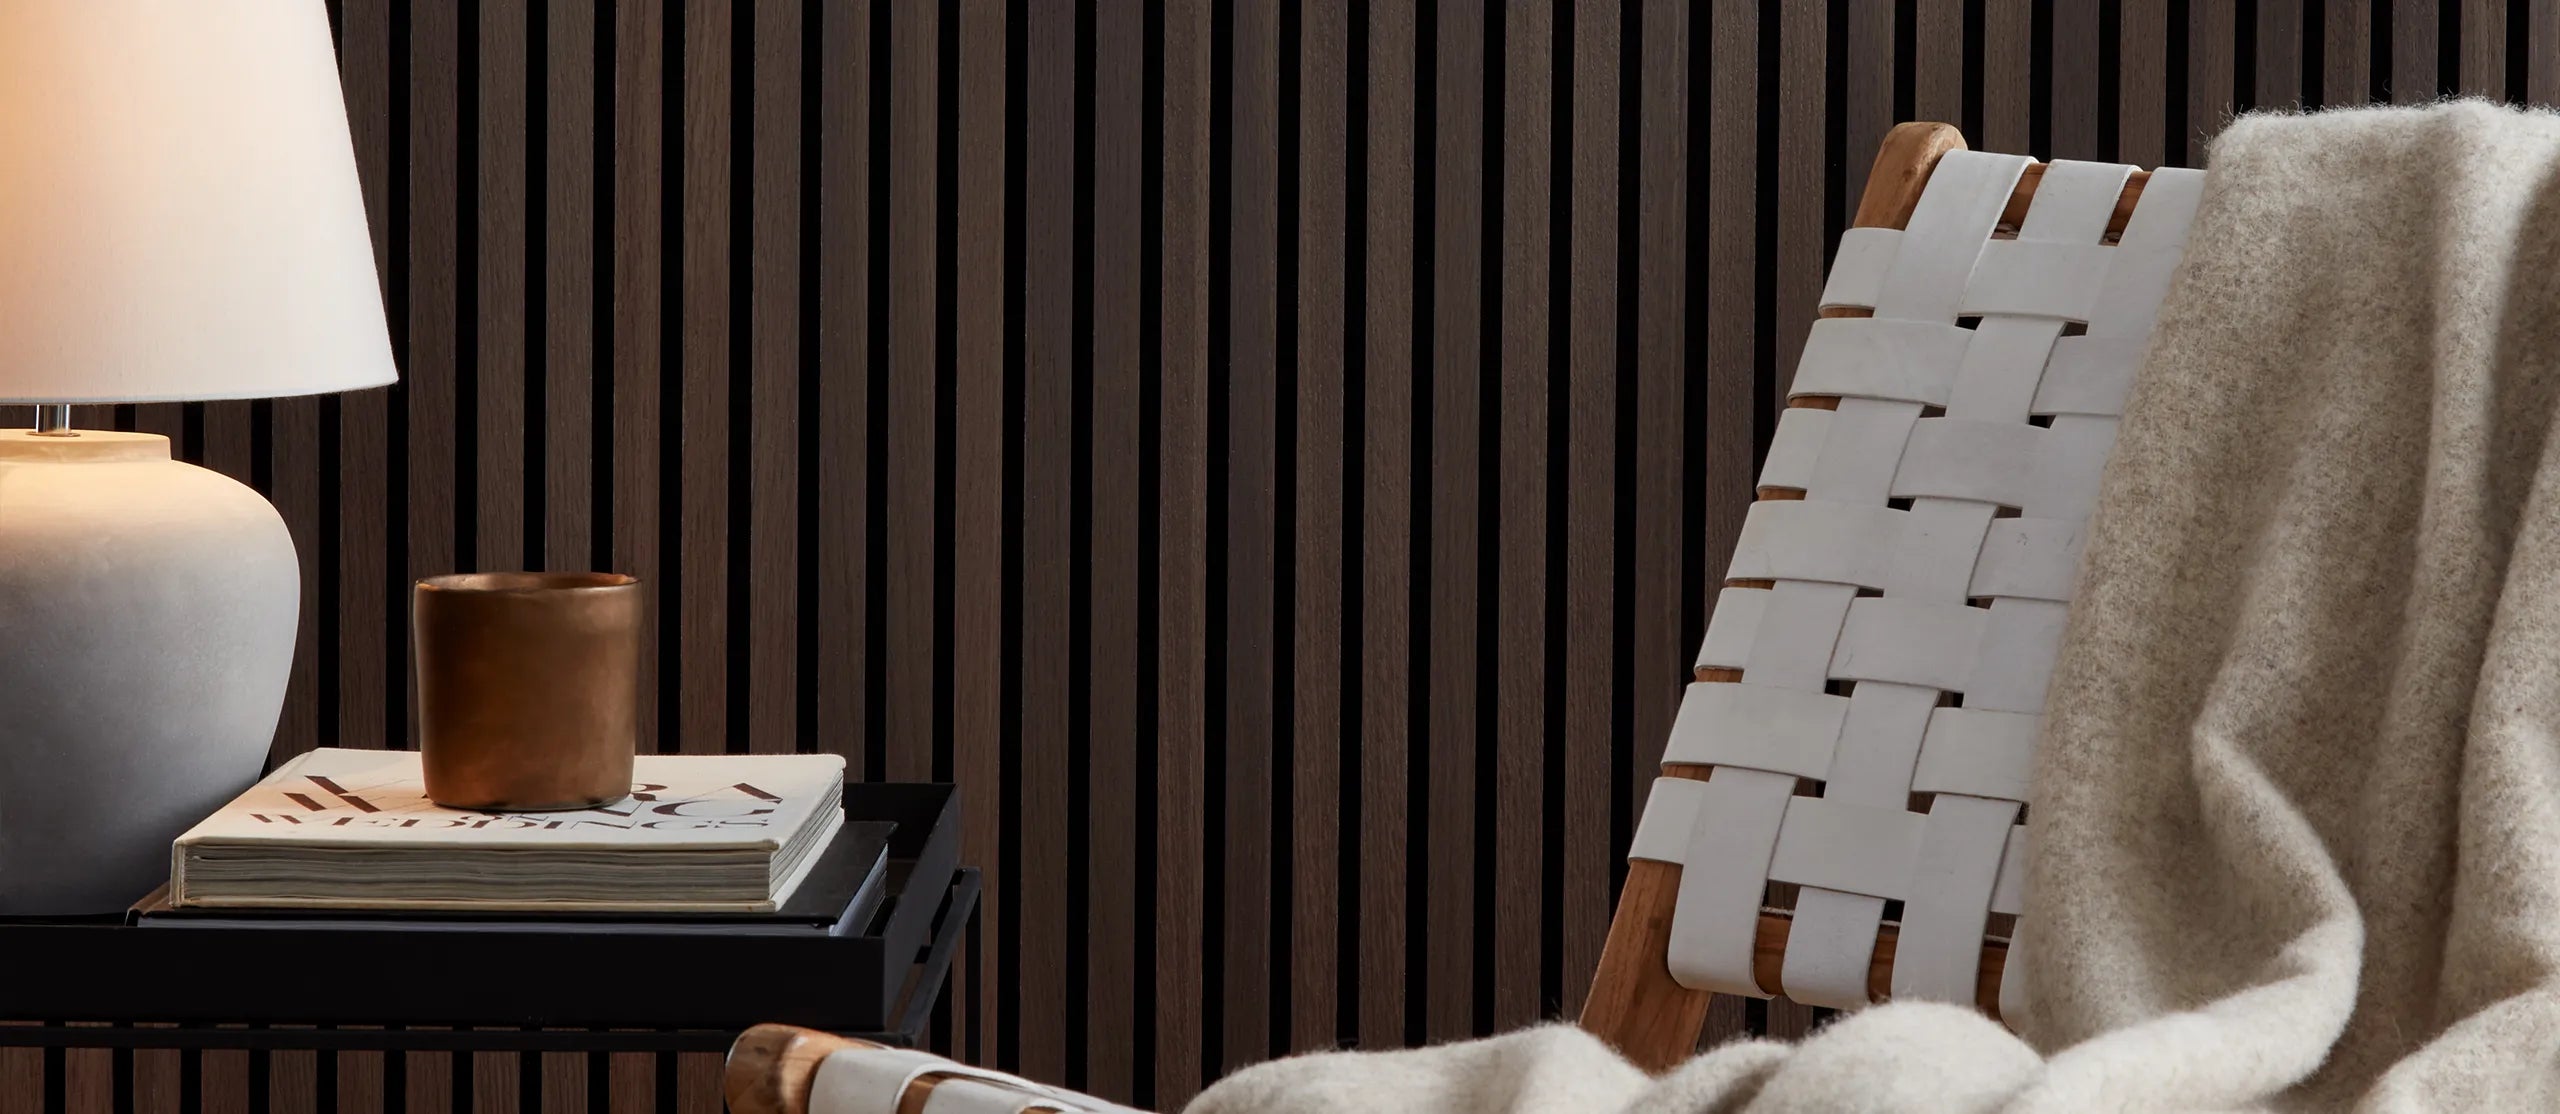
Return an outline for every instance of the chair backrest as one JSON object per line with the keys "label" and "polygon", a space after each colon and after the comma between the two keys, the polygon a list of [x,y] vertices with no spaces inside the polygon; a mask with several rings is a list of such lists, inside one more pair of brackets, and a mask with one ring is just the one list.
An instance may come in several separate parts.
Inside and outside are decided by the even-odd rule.
{"label": "chair backrest", "polygon": [[1978,154],[1946,124],[1902,124],[1877,157],[1854,227],[1844,233],[1784,411],[1632,847],[1630,870],[1582,1023],[1647,1067],[1662,1068],[1694,1050],[1714,991],[1846,1008],[1889,995],[1975,1003],[1994,1014],[2018,993],[2020,958],[2006,944],[2020,901],[2029,758],[2097,484],[2133,374],[2194,214],[2202,173]]}

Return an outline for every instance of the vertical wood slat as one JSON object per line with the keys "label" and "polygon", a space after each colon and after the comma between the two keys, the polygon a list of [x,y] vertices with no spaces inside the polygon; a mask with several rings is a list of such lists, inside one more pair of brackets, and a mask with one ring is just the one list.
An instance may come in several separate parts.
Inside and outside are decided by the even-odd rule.
{"label": "vertical wood slat", "polygon": [[680,66],[680,267],[678,414],[660,414],[664,435],[676,443],[680,474],[674,500],[679,529],[674,600],[661,595],[661,607],[677,611],[678,739],[662,748],[690,753],[721,753],[728,742],[729,551],[731,419],[731,224],[733,135],[732,120],[732,6],[723,0],[683,0]]}
{"label": "vertical wood slat", "polygon": [[2373,6],[2366,4],[2325,4],[2323,10],[2323,101],[2330,106],[2362,104],[2370,101]]}
{"label": "vertical wood slat", "polygon": [[[410,10],[408,166],[392,168],[408,178],[407,348],[400,389],[407,401],[406,442],[407,559],[399,580],[457,571],[459,524],[456,487],[460,413],[457,399],[461,214],[459,210],[459,15],[452,6],[431,5]],[[393,593],[387,616],[394,662],[405,661],[409,630],[406,593]],[[390,741],[405,747],[414,730],[414,681],[404,668],[402,685],[388,694],[402,714],[403,730]]]}
{"label": "vertical wood slat", "polygon": [[1155,1101],[1162,1108],[1186,1103],[1208,1073],[1206,1013],[1214,988],[1204,966],[1206,909],[1222,896],[1212,891],[1203,828],[1213,800],[1205,769],[1210,736],[1207,670],[1210,340],[1211,132],[1222,125],[1211,111],[1213,39],[1207,5],[1166,5],[1162,10],[1162,165],[1149,171],[1161,175],[1160,310],[1158,409],[1156,704],[1157,829],[1155,887]]}
{"label": "vertical wood slat", "polygon": [[[1778,145],[1777,192],[1774,202],[1779,255],[1769,263],[1775,272],[1778,371],[1785,376],[1795,365],[1817,307],[1827,261],[1822,245],[1826,216],[1823,180],[1827,155],[1824,145],[1811,139],[1822,132],[1828,113],[1837,110],[1827,103],[1826,61],[1827,23],[1823,9],[1815,4],[1786,6],[1780,17],[1778,133],[1793,138]],[[1638,766],[1651,771],[1659,764]]]}
{"label": "vertical wood slat", "polygon": [[2170,128],[2184,123],[2167,121],[2167,37],[2173,30],[2168,26],[2168,0],[2123,0],[2119,7],[2119,56],[2117,151],[2101,151],[2099,156],[2151,166],[2162,161]]}
{"label": "vertical wood slat", "polygon": [[2304,14],[2302,0],[2259,0],[2256,33],[2256,86],[2252,94],[2258,108],[2300,107],[2306,95],[2303,70]]}
{"label": "vertical wood slat", "polygon": [[2527,86],[2523,93],[2530,104],[2547,106],[2560,103],[2560,8],[2540,0],[2530,0],[2526,42],[2522,44],[2527,56]]}
{"label": "vertical wood slat", "polygon": [[608,1069],[607,1109],[615,1110],[657,1111],[656,1066],[657,1056],[648,1054],[616,1053],[610,1055]]}
{"label": "vertical wood slat", "polygon": [[1296,242],[1280,248],[1295,255],[1297,288],[1280,293],[1296,303],[1294,473],[1277,481],[1294,485],[1294,553],[1287,553],[1295,613],[1290,618],[1292,733],[1291,805],[1285,836],[1292,850],[1288,921],[1290,1030],[1283,1039],[1289,1051],[1320,1049],[1335,1043],[1338,998],[1339,854],[1342,780],[1343,660],[1359,651],[1344,644],[1343,544],[1345,375],[1346,91],[1349,10],[1343,0],[1309,0],[1300,9],[1297,219]]}
{"label": "vertical wood slat", "polygon": [[1438,6],[1435,91],[1434,360],[1432,374],[1430,573],[1430,746],[1427,844],[1429,887],[1426,1036],[1435,1042],[1474,1033],[1481,1008],[1474,989],[1478,938],[1492,927],[1477,924],[1477,757],[1483,726],[1479,712],[1481,569],[1480,549],[1483,320],[1484,232],[1487,214],[1485,161],[1490,125],[1485,112],[1487,14],[1483,0],[1451,0]]}
{"label": "vertical wood slat", "polygon": [[[2033,27],[2037,0],[1986,0],[1982,15],[1981,126],[1976,141],[1986,150],[2029,152],[2031,145],[2032,79],[2039,65],[2033,55]],[[1856,154],[1848,154],[1847,161],[1854,163]],[[1784,259],[1800,253],[1788,252]]]}
{"label": "vertical wood slat", "polygon": [[939,4],[926,0],[896,0],[890,5],[889,220],[887,413],[882,415],[887,440],[885,601],[888,645],[895,648],[884,664],[887,777],[920,781],[930,777],[935,711],[933,706],[934,654],[940,617],[934,613],[937,360],[935,326],[937,225],[940,185],[936,180]]}
{"label": "vertical wood slat", "polygon": [[544,458],[526,467],[539,467],[544,510],[539,567],[555,570],[599,568],[610,559],[594,547],[596,456],[602,448],[594,439],[598,323],[595,314],[600,283],[609,281],[610,258],[598,254],[597,229],[613,215],[598,212],[597,153],[610,151],[610,136],[598,134],[612,122],[597,119],[598,80],[612,60],[598,57],[596,12],[589,5],[547,5],[542,217],[545,320],[541,321],[544,396],[541,400]]}
{"label": "vertical wood slat", "polygon": [[[337,1095],[340,1110],[361,1114],[373,1114],[391,1107],[388,1088],[385,1082],[386,1053],[368,1051],[336,1053]],[[165,1055],[157,1052],[137,1051],[135,1055],[137,1087],[139,1093],[144,1072],[143,1065],[148,1057]]]}
{"label": "vertical wood slat", "polygon": [[[133,1058],[132,1082],[136,1111],[157,1114],[178,1111],[180,1107],[181,1052],[165,1049],[135,1050]],[[377,1066],[370,1076],[355,1081],[373,1084],[362,1092],[372,1100],[371,1111],[382,1109],[381,1076]]]}
{"label": "vertical wood slat", "polygon": [[[1709,73],[1708,186],[1704,218],[1709,270],[1690,279],[1703,285],[1705,358],[1708,367],[1753,368],[1754,232],[1759,215],[1750,179],[1760,144],[1749,94],[1757,77],[1749,68],[1717,65]],[[1756,378],[1732,372],[1705,377],[1707,427],[1703,432],[1707,491],[1691,495],[1705,501],[1706,528],[1700,541],[1709,567],[1709,596],[1751,499],[1755,465],[1751,449],[1753,416],[1759,407]],[[1742,0],[1725,0],[1713,10],[1713,48],[1719,59],[1731,59],[1755,38],[1750,6]]]}
{"label": "vertical wood slat", "polygon": [[814,490],[818,574],[815,645],[816,701],[810,734],[817,748],[846,757],[848,778],[866,777],[864,733],[869,698],[867,688],[868,618],[866,524],[869,517],[866,446],[871,433],[867,377],[852,370],[866,367],[870,347],[869,272],[871,28],[867,5],[829,5],[821,8],[821,86],[818,253],[819,373],[814,384],[820,428]]}
{"label": "vertical wood slat", "polygon": [[158,434],[170,438],[173,458],[192,461],[198,458],[199,449],[190,445],[185,429],[185,403],[143,403],[134,406],[135,429],[141,432]]}
{"label": "vertical wood slat", "polygon": [[1684,537],[1684,406],[1688,394],[1686,292],[1685,254],[1690,227],[1688,179],[1689,8],[1679,0],[1645,0],[1641,70],[1639,111],[1641,130],[1638,237],[1631,249],[1637,253],[1636,376],[1631,388],[1637,396],[1634,454],[1634,628],[1630,667],[1635,670],[1630,796],[1621,806],[1631,818],[1639,814],[1661,760],[1686,671],[1680,619],[1684,593],[1684,554],[1692,540]]}
{"label": "vertical wood slat", "polygon": [[30,1048],[0,1048],[0,1108],[15,1110],[38,1110],[43,1108],[45,1100],[45,1050]]}
{"label": "vertical wood slat", "polygon": [[1359,769],[1360,815],[1357,967],[1350,975],[1357,990],[1357,1040],[1363,1047],[1388,1048],[1401,1044],[1411,1003],[1406,998],[1408,924],[1419,912],[1406,907],[1410,872],[1421,866],[1408,844],[1409,812],[1419,771],[1409,766],[1412,686],[1414,562],[1415,327],[1415,150],[1416,12],[1413,0],[1385,0],[1367,11],[1368,117],[1349,126],[1366,128],[1366,181],[1353,183],[1365,202],[1366,259],[1349,262],[1364,269],[1364,334],[1344,341],[1361,347],[1364,392],[1345,404],[1362,410],[1358,481],[1364,515],[1359,527],[1361,583],[1357,586],[1360,618]]}
{"label": "vertical wood slat", "polygon": [[454,1109],[452,1082],[452,1054],[443,1052],[404,1054],[403,1086],[394,1102],[389,1095],[385,1100],[396,1109],[411,1111],[465,1113]]}
{"label": "vertical wood slat", "polygon": [[2515,4],[2528,4],[2531,0],[2463,0],[2460,11],[2459,62],[2458,80],[2450,83],[2458,94],[2501,99],[2508,95],[2507,55],[2511,47],[2507,40],[2506,30],[2509,8]]}
{"label": "vertical wood slat", "polygon": [[1545,753],[1550,723],[1547,703],[1549,486],[1548,482],[1551,259],[1550,191],[1552,187],[1553,10],[1543,5],[1518,5],[1504,13],[1501,284],[1497,460],[1485,464],[1497,478],[1497,601],[1486,610],[1498,621],[1493,706],[1495,717],[1494,885],[1493,936],[1493,1023],[1500,1030],[1534,1021],[1541,1011]]}
{"label": "vertical wood slat", "polygon": [[2439,93],[2439,6],[2431,3],[2396,2],[2387,5],[2387,18],[2391,21],[2389,90],[2391,102],[2402,104],[2418,104],[2434,99]]}
{"label": "vertical wood slat", "polygon": [[252,403],[247,401],[221,401],[202,404],[201,426],[203,437],[200,459],[202,466],[225,475],[244,485],[253,483],[252,457],[254,448],[252,430]]}
{"label": "vertical wood slat", "polygon": [[642,623],[639,682],[645,701],[655,698],[656,715],[644,704],[637,745],[644,754],[667,749],[660,728],[668,702],[659,669],[659,642],[668,602],[661,576],[660,531],[662,488],[660,432],[664,250],[661,215],[666,152],[665,106],[664,0],[629,0],[614,7],[613,107],[612,406],[611,557],[614,569],[659,587]]}
{"label": "vertical wood slat", "polygon": [[522,1055],[515,1053],[475,1053],[470,1058],[471,1077],[467,1093],[457,1093],[454,1102],[457,1112],[467,1111],[471,1114],[534,1114],[520,1111]]}
{"label": "vertical wood slat", "polygon": [[[2049,13],[2052,58],[2058,61],[2052,68],[2049,109],[2051,151],[2038,153],[2054,158],[2093,160],[2100,157],[2100,5],[2093,0],[2072,0],[2051,5]],[[1850,145],[1847,156],[1853,163],[1875,147]]]}
{"label": "vertical wood slat", "polygon": [[800,313],[804,235],[801,173],[803,20],[798,4],[753,4],[753,25],[735,33],[752,34],[753,85],[741,90],[752,110],[749,301],[749,440],[730,467],[748,470],[749,517],[746,568],[748,644],[745,747],[752,752],[792,753],[802,745],[798,703],[800,635],[800,412],[804,359]]}
{"label": "vertical wood slat", "polygon": [[1224,831],[1223,1064],[1229,1069],[1268,1058],[1275,1050],[1267,1004],[1273,989],[1273,895],[1275,642],[1277,346],[1277,240],[1279,5],[1269,0],[1239,0],[1233,5],[1229,64],[1228,209],[1227,350],[1211,357],[1225,366],[1227,432],[1225,537],[1225,645],[1211,650],[1224,656]]}
{"label": "vertical wood slat", "polygon": [[2190,0],[2188,27],[2184,29],[2188,44],[2187,118],[2183,123],[2184,134],[2170,146],[2168,161],[2183,165],[2202,165],[2206,151],[2205,143],[2234,109],[2237,14],[2233,0]]}
{"label": "vertical wood slat", "polygon": [[[1965,120],[1965,5],[1962,0],[1914,0],[1912,59],[1913,116],[1917,119],[1959,122]],[[1767,15],[1779,14],[1773,5]]]}
{"label": "vertical wood slat", "polygon": [[[288,1051],[269,1054],[267,1058],[269,1107],[272,1114],[312,1114],[324,1106],[319,1092],[318,1061],[321,1054],[309,1051]],[[112,1069],[112,1056],[106,1053],[98,1053],[95,1062]]]}
{"label": "vertical wood slat", "polygon": [[237,1051],[208,1051],[188,1054],[198,1058],[199,1068],[198,1110],[206,1114],[251,1114],[248,1076],[249,1070],[248,1053]]}
{"label": "vertical wood slat", "polygon": [[479,8],[475,41],[478,60],[477,113],[469,140],[476,152],[472,232],[477,263],[466,329],[477,339],[468,374],[476,397],[476,412],[469,416],[477,448],[473,502],[475,553],[466,556],[474,570],[511,570],[525,567],[526,394],[528,289],[526,272],[529,40],[528,10],[499,4]]}
{"label": "vertical wood slat", "polygon": [[1137,880],[1129,866],[1137,861],[1138,725],[1140,446],[1145,419],[1140,404],[1142,184],[1146,171],[1143,141],[1144,11],[1139,0],[1111,0],[1095,11],[1093,73],[1091,339],[1087,450],[1089,501],[1086,660],[1088,767],[1083,773],[1087,807],[1088,899],[1084,934],[1086,1054],[1082,1082],[1088,1089],[1116,1095],[1131,1095],[1136,1058],[1127,1035],[1135,1025]]}
{"label": "vertical wood slat", "polygon": [[1619,183],[1621,168],[1618,131],[1622,9],[1587,5],[1574,9],[1570,166],[1557,174],[1571,207],[1569,292],[1561,302],[1568,312],[1567,413],[1554,418],[1566,428],[1566,489],[1560,493],[1565,544],[1564,707],[1558,711],[1564,736],[1562,830],[1549,835],[1564,847],[1560,901],[1564,1015],[1578,1016],[1606,936],[1611,902],[1611,793],[1618,724],[1615,712],[1617,574],[1617,487],[1622,446],[1617,442],[1620,378],[1618,323],[1619,271]]}
{"label": "vertical wood slat", "polygon": [[271,750],[271,761],[278,762],[321,745],[320,696],[322,649],[318,642],[322,579],[319,561],[324,551],[324,512],[321,504],[320,463],[323,410],[320,398],[302,397],[270,402],[271,423],[268,444],[269,496],[285,522],[297,555],[299,574],[296,647],[283,708]]}
{"label": "vertical wood slat", "polygon": [[1065,1079],[1065,1024],[1071,1004],[1066,998],[1068,789],[1079,773],[1068,766],[1071,658],[1083,652],[1071,642],[1075,353],[1073,242],[1075,198],[1076,17],[1072,5],[1031,5],[1027,25],[1027,98],[1025,248],[1022,393],[1019,399],[1021,475],[1019,668],[1020,672],[1021,852],[1014,880],[1021,930],[1010,965],[1019,988],[1019,1069],[1039,1078]]}
{"label": "vertical wood slat", "polygon": [[[1864,153],[1875,151],[1894,122],[1897,56],[1894,4],[1849,4],[1845,16],[1844,102],[1839,110],[1843,119],[1847,180],[1832,225],[1845,225],[1856,195]],[[1711,113],[1710,138],[1723,138],[1729,117],[1756,109],[1756,39],[1751,27],[1754,18],[1747,9],[1727,5],[1690,12],[1690,19],[1706,19],[1713,35],[1709,59],[1691,62],[1691,81],[1708,85],[1703,106]],[[1729,11],[1743,23],[1740,27],[1722,16]]]}
{"label": "vertical wood slat", "polygon": [[[1007,273],[1005,255],[1005,197],[1010,168],[1005,115],[1012,76],[1006,56],[1008,10],[1000,4],[971,4],[960,11],[959,154],[953,401],[951,712],[955,780],[973,789],[963,816],[963,859],[980,866],[990,880],[1011,877],[1001,853],[1002,811],[988,798],[1007,775],[1001,739],[1003,662],[1008,642],[1003,627],[1002,550],[1005,532],[1005,285],[1020,279]],[[1011,963],[998,947],[976,949],[970,1011],[982,1048],[992,1053],[998,994]],[[981,891],[979,923],[990,927],[1000,922],[1004,887],[990,884]],[[821,673],[821,690],[835,682]]]}
{"label": "vertical wood slat", "polygon": [[672,1112],[661,1105],[661,1114],[722,1114],[726,1110],[721,1077],[723,1058],[719,1053],[688,1052],[673,1055],[677,1065],[677,1101]]}
{"label": "vertical wood slat", "polygon": [[819,375],[813,384],[820,427],[813,478],[818,572],[816,611],[829,620],[817,623],[814,668],[818,679],[811,736],[817,748],[846,758],[848,779],[867,776],[864,734],[868,703],[868,618],[866,524],[869,517],[867,441],[872,434],[866,376],[848,370],[866,367],[873,324],[869,318],[871,20],[866,6],[830,5],[821,9],[821,84],[818,255]]}
{"label": "vertical wood slat", "polygon": [[[337,591],[332,599],[307,588],[304,596],[334,608],[334,673],[321,677],[320,687],[334,691],[336,719],[319,723],[334,745],[371,748],[397,744],[388,730],[386,644],[392,628],[387,607],[390,583],[388,518],[394,494],[389,490],[390,390],[356,392],[335,398],[337,459],[323,461],[314,443],[310,460],[336,477],[337,501],[322,512],[334,520]],[[346,100],[353,149],[386,305],[390,309],[394,262],[390,185],[397,170],[390,161],[392,131],[406,124],[393,118],[391,10],[385,0],[343,0],[339,30],[342,92]],[[341,1088],[359,1097],[354,1109],[381,1109],[385,1057],[380,1053],[344,1053],[333,1056]],[[153,1109],[151,1099],[167,1096],[173,1106],[176,1053],[137,1049],[132,1058],[137,1110]],[[326,525],[312,537],[295,539],[308,569],[317,561],[312,546],[325,544]]]}
{"label": "vertical wood slat", "polygon": [[[63,1068],[65,1079],[64,1109],[75,1114],[109,1114],[114,1108],[113,1054],[106,1050],[73,1050],[65,1050]],[[0,1108],[17,1109],[22,1108],[0,1103]]]}
{"label": "vertical wood slat", "polygon": [[541,1085],[540,1114],[574,1114],[589,1109],[588,1078],[588,1064],[591,1054],[581,1053],[543,1053],[538,1056]]}
{"label": "vertical wood slat", "polygon": [[[1706,366],[1731,370],[1704,378],[1705,441],[1689,451],[1703,455],[1703,491],[1689,494],[1703,503],[1704,537],[1699,539],[1708,609],[1713,607],[1715,584],[1753,494],[1755,417],[1769,401],[1761,397],[1760,376],[1784,374],[1778,369],[1760,369],[1755,354],[1756,228],[1761,216],[1752,176],[1768,141],[1757,127],[1757,16],[1746,0],[1719,0],[1708,13],[1714,62],[1706,74],[1708,197],[1704,218],[1708,272],[1689,279],[1700,286],[1706,311],[1702,352]],[[1893,44],[1889,12],[1880,21],[1875,5],[1853,5],[1849,48],[1853,59],[1849,97],[1850,150],[1873,150],[1890,124]],[[1738,1000],[1718,998],[1711,1008],[1708,1031],[1735,1029]],[[1778,1011],[1769,1028],[1776,1036],[1802,1033],[1803,1012]],[[1871,131],[1873,139],[1860,143],[1860,131]]]}

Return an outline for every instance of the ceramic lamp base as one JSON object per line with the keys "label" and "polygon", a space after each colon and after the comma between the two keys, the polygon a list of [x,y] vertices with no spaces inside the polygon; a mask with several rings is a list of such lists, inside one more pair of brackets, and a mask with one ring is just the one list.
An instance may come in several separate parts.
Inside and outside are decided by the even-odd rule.
{"label": "ceramic lamp base", "polygon": [[259,777],[278,722],[294,651],[299,605],[299,569],[291,538],[275,509],[256,492],[219,473],[172,460],[165,436],[111,432],[56,436],[0,430],[0,667],[0,916],[121,911],[167,878],[171,840]]}

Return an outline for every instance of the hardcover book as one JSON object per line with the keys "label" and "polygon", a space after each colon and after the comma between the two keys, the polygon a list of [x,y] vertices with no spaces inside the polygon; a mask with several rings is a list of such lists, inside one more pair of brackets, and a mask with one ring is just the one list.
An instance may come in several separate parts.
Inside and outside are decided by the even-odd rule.
{"label": "hardcover book", "polygon": [[896,823],[847,820],[820,855],[806,877],[777,909],[768,913],[738,912],[632,913],[570,909],[542,912],[435,909],[385,909],[178,907],[170,902],[168,884],[164,883],[131,909],[130,923],[146,928],[420,932],[425,933],[539,933],[761,936],[849,936],[865,932],[895,887],[887,847]]}
{"label": "hardcover book", "polygon": [[591,810],[527,813],[490,813],[442,808],[426,798],[416,752],[319,748],[291,760],[174,842],[169,902],[178,907],[649,913],[769,913],[788,901],[842,824],[843,761],[835,755],[643,755],[636,760],[634,789],[627,799]]}

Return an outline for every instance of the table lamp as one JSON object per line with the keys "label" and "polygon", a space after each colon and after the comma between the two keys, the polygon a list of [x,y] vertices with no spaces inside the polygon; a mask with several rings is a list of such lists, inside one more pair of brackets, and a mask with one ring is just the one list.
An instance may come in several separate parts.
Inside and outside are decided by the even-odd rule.
{"label": "table lamp", "polygon": [[171,839],[257,778],[280,715],[296,637],[300,579],[292,540],[277,512],[256,492],[220,474],[172,460],[164,436],[70,429],[69,404],[262,398],[380,386],[396,378],[329,29],[321,0],[249,0],[212,4],[103,0],[0,1],[0,403],[36,405],[34,428],[0,431],[0,781],[0,915],[75,914],[122,910],[167,877]]}

